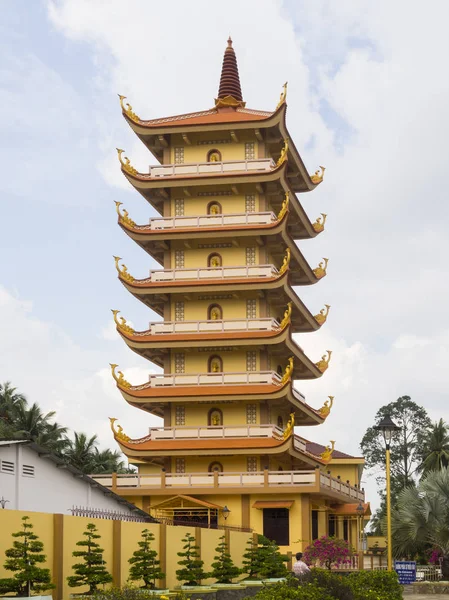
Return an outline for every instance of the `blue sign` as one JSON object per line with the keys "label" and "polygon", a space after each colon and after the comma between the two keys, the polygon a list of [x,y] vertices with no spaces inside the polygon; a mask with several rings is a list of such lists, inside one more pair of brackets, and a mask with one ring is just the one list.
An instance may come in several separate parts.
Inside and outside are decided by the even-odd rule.
{"label": "blue sign", "polygon": [[410,584],[416,581],[416,561],[394,561],[394,568],[398,575],[400,584],[405,585]]}

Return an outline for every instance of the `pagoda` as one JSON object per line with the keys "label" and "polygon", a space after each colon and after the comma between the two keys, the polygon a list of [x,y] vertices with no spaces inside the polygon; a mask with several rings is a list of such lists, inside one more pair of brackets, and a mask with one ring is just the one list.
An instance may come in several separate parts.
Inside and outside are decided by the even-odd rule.
{"label": "pagoda", "polygon": [[314,268],[308,264],[296,242],[314,238],[324,231],[325,213],[311,223],[297,195],[313,191],[323,180],[324,166],[310,176],[286,128],[287,84],[274,111],[252,110],[243,100],[235,52],[229,38],[224,57],[218,93],[213,109],[150,120],[140,119],[123,96],[119,98],[125,120],[159,163],[140,174],[122,149],[117,150],[123,175],[159,214],[146,224],[137,225],[120,202],[115,202],[120,228],[162,267],[138,279],[116,255],[114,259],[119,279],[128,291],[162,318],[137,332],[116,309],[113,313],[117,330],[129,348],[164,370],[132,385],[115,364],[111,364],[112,374],[126,402],[141,410],[140,419],[148,412],[163,419],[163,426],[152,428],[139,439],[130,439],[113,418],[110,425],[121,450],[138,469],[136,474],[106,476],[100,481],[162,521],[211,527],[234,526],[266,534],[284,549],[301,549],[295,542],[332,532],[353,541],[358,535],[353,514],[365,497],[359,483],[364,459],[348,456],[330,446],[322,447],[295,433],[295,427],[318,426],[329,416],[334,397],[330,396],[319,409],[309,404],[294,385],[294,381],[320,378],[328,367],[332,352],[327,349],[319,359],[308,357],[292,336],[321,329],[329,313],[328,304],[314,315],[303,303],[297,290],[306,285],[314,285],[326,276],[328,261],[326,257]]}

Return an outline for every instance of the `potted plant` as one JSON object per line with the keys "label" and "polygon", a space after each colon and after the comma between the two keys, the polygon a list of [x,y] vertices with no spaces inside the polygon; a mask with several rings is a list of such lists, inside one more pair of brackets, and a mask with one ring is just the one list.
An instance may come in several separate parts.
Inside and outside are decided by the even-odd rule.
{"label": "potted plant", "polygon": [[224,535],[220,537],[220,542],[215,550],[217,553],[212,564],[212,571],[209,576],[217,580],[215,585],[231,585],[233,584],[232,580],[240,575],[242,571],[234,563],[228,550]]}
{"label": "potted plant", "polygon": [[274,541],[270,540],[264,536],[260,536],[260,550],[262,557],[262,565],[259,571],[259,575],[265,580],[278,580],[284,578],[288,572],[285,563],[287,558],[282,556],[277,545]]}
{"label": "potted plant", "polygon": [[96,592],[98,585],[104,584],[112,582],[112,576],[107,570],[104,564],[103,555],[103,550],[95,540],[100,539],[96,525],[92,523],[88,523],[85,532],[83,532],[84,538],[75,544],[84,549],[73,551],[72,556],[81,558],[83,562],[77,563],[72,566],[75,574],[66,578],[70,587],[90,586],[86,595],[90,595]]}
{"label": "potted plant", "polygon": [[203,569],[204,561],[201,560],[198,552],[199,548],[195,543],[195,538],[191,533],[186,533],[185,537],[182,540],[184,543],[182,552],[178,552],[177,555],[182,558],[178,563],[182,568],[176,570],[177,579],[181,584],[181,589],[190,588],[194,586],[201,586],[201,580],[207,578],[208,574]]}
{"label": "potted plant", "polygon": [[[165,574],[161,570],[157,551],[151,547],[155,535],[146,528],[141,533],[141,539],[138,543],[139,549],[134,551],[133,555],[128,561],[130,565],[129,580],[134,581],[139,581],[143,580],[144,584],[140,589],[149,590],[156,590],[156,580],[160,580],[165,578]],[[169,590],[157,590],[163,593]]]}
{"label": "potted plant", "polygon": [[43,552],[44,547],[37,535],[33,531],[33,526],[26,515],[22,518],[22,529],[11,536],[18,539],[13,542],[13,547],[6,550],[5,552],[7,559],[4,564],[5,569],[15,574],[10,578],[0,579],[0,594],[11,593],[15,593],[17,597],[29,597],[33,595],[39,598],[47,598],[51,599],[51,596],[41,596],[42,593],[55,587],[51,580],[50,569],[36,566],[46,561],[46,556]]}

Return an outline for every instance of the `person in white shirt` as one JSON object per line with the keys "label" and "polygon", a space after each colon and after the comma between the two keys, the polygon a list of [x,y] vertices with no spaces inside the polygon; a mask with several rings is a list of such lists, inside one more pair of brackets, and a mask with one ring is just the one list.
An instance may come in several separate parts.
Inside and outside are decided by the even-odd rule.
{"label": "person in white shirt", "polygon": [[296,561],[293,565],[292,570],[293,570],[293,574],[298,577],[301,577],[310,572],[310,568],[308,566],[302,559],[303,554],[299,551],[296,555]]}

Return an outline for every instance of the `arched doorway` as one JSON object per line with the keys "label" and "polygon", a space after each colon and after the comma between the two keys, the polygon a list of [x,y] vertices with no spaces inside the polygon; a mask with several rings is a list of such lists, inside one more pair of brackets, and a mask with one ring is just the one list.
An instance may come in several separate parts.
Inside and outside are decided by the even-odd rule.
{"label": "arched doorway", "polygon": [[223,471],[223,467],[221,463],[216,461],[215,461],[211,463],[210,464],[208,468],[208,472],[213,473],[213,472],[217,472],[222,473]]}
{"label": "arched doorway", "polygon": [[208,151],[207,156],[207,162],[221,162],[222,160],[222,156],[220,151],[216,149],[212,149]]}
{"label": "arched doorway", "polygon": [[213,268],[218,268],[222,266],[222,258],[220,254],[216,253],[213,253],[208,256],[208,267]]}
{"label": "arched doorway", "polygon": [[222,208],[221,204],[215,201],[211,201],[207,206],[207,214],[210,215],[215,215],[222,214]]}
{"label": "arched doorway", "polygon": [[208,308],[207,315],[207,319],[210,320],[222,320],[223,318],[223,312],[222,307],[218,304],[211,304]]}
{"label": "arched doorway", "polygon": [[216,355],[209,357],[208,364],[208,372],[211,373],[222,373],[223,371],[223,362],[221,357],[217,355]]}
{"label": "arched doorway", "polygon": [[213,408],[209,410],[208,415],[208,426],[223,426],[223,415],[222,411],[218,408]]}

